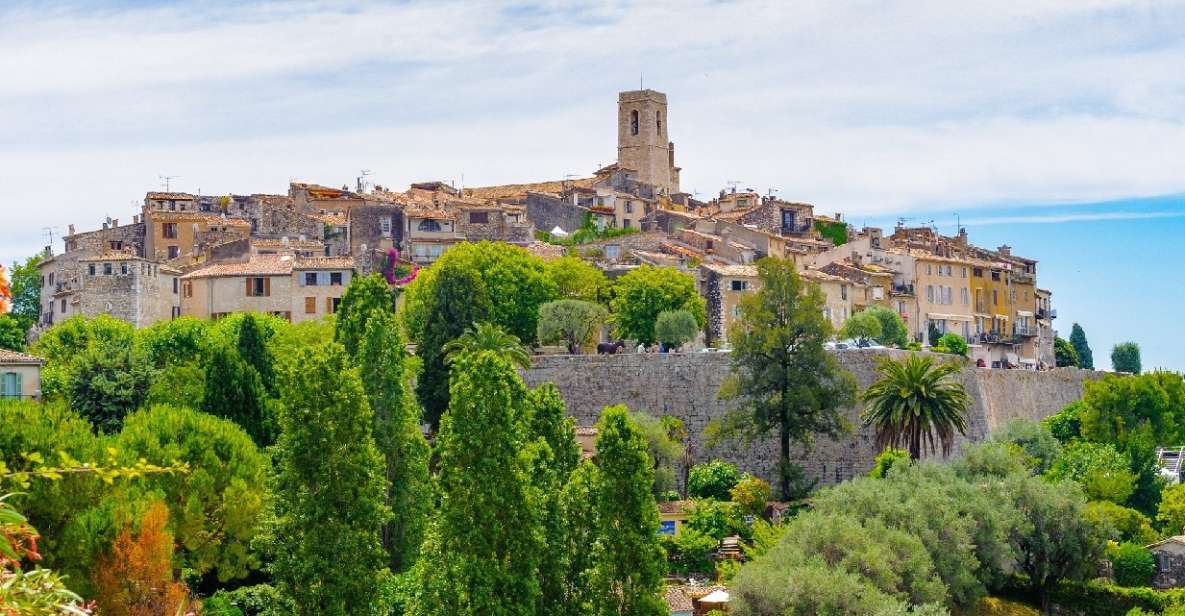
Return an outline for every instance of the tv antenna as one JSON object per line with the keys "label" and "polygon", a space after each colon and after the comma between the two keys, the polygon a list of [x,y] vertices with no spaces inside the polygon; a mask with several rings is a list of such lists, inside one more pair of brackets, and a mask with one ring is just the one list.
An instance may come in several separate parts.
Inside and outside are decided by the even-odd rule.
{"label": "tv antenna", "polygon": [[956,235],[962,231],[961,220],[960,214],[956,212],[955,214],[956,218]]}
{"label": "tv antenna", "polygon": [[734,180],[729,180],[725,183],[731,188],[731,192],[735,194],[737,186],[743,183],[742,181]]}
{"label": "tv antenna", "polygon": [[166,175],[158,174],[158,178],[162,181],[164,186],[165,192],[171,192],[171,181],[179,178],[182,176]]}
{"label": "tv antenna", "polygon": [[54,237],[55,231],[59,230],[61,227],[47,226],[42,228],[47,236],[48,240],[48,246],[52,246],[54,242]]}
{"label": "tv antenna", "polygon": [[366,193],[366,188],[367,182],[366,177],[372,174],[372,171],[368,169],[362,169],[360,173],[356,180],[357,188],[357,193]]}

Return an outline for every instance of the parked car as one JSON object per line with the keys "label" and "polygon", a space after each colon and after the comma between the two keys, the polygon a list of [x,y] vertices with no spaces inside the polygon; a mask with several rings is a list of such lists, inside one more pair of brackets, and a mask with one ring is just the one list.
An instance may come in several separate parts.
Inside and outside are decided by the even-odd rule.
{"label": "parked car", "polygon": [[883,349],[888,348],[872,340],[867,341],[862,344],[854,339],[849,339],[845,340],[838,340],[830,341],[824,344],[825,350],[833,350],[837,351],[855,349]]}

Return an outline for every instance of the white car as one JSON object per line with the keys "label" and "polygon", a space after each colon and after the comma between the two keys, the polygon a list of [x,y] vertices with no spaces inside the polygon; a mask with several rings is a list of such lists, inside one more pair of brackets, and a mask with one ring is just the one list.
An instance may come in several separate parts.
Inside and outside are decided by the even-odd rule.
{"label": "white car", "polygon": [[883,349],[887,348],[873,340],[861,344],[856,339],[848,339],[846,340],[840,340],[830,341],[824,344],[825,350],[840,350],[863,349]]}

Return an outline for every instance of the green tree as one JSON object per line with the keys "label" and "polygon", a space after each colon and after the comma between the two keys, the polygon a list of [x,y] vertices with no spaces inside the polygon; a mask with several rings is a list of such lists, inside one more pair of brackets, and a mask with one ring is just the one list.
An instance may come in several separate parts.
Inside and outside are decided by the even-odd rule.
{"label": "green tree", "polygon": [[1156,569],[1155,557],[1142,545],[1125,542],[1107,550],[1107,555],[1112,564],[1115,581],[1119,586],[1130,587],[1147,587],[1151,585],[1153,575]]}
{"label": "green tree", "polygon": [[580,462],[581,458],[581,447],[576,439],[574,421],[567,416],[566,406],[557,387],[551,383],[544,383],[530,392],[531,409],[530,435],[537,439],[543,439],[551,449],[555,467],[562,484],[565,484]]}
{"label": "green tree", "polygon": [[572,256],[566,256],[546,262],[545,268],[546,273],[556,286],[558,297],[568,299],[599,303],[603,302],[602,293],[608,286],[608,281],[601,270],[578,257]]}
{"label": "green tree", "polygon": [[[492,308],[480,275],[465,268],[463,263],[442,260],[429,271],[434,272],[431,286],[421,292],[428,296],[419,299],[424,302],[424,309],[430,316],[433,326],[422,331],[415,350],[422,361],[422,371],[416,381],[416,395],[423,409],[425,419],[434,429],[438,429],[441,416],[449,405],[449,368],[444,347],[455,338],[463,334],[471,324],[489,319]],[[415,315],[409,303],[413,300],[412,290],[425,276],[421,275],[408,288],[408,319]]]}
{"label": "green tree", "polygon": [[5,349],[13,351],[23,351],[26,345],[26,334],[27,330],[22,325],[18,318],[10,314],[0,314],[0,349]]}
{"label": "green tree", "polygon": [[334,341],[343,345],[349,355],[355,356],[366,331],[366,321],[375,310],[394,313],[395,307],[395,294],[381,274],[375,273],[367,276],[355,276],[346,289],[335,316]]}
{"label": "green tree", "polygon": [[266,345],[264,334],[253,315],[248,312],[243,318],[239,331],[236,346],[239,357],[248,365],[255,369],[259,376],[260,381],[265,391],[271,394],[275,394],[275,379],[273,369],[273,359]]}
{"label": "green tree", "polygon": [[372,438],[373,418],[357,371],[340,345],[331,343],[299,351],[293,363],[284,365],[280,375],[280,435],[275,448],[275,520],[272,532],[277,548],[270,568],[279,590],[293,601],[297,615],[377,614],[380,574],[385,560],[380,533],[386,519],[384,461]]}
{"label": "green tree", "polygon": [[760,478],[745,473],[730,491],[730,498],[739,508],[742,514],[752,515],[756,517],[762,516],[771,497],[771,489],[769,484]]}
{"label": "green tree", "polygon": [[1057,367],[1080,367],[1080,361],[1074,346],[1064,339],[1060,337],[1056,337],[1054,343],[1055,363]]}
{"label": "green tree", "polygon": [[1078,366],[1085,369],[1094,369],[1093,358],[1092,352],[1083,329],[1079,324],[1075,322],[1072,327],[1071,334],[1069,340],[1075,351],[1079,361]]}
{"label": "green tree", "polygon": [[1130,458],[1109,444],[1082,442],[1075,442],[1065,447],[1061,455],[1053,464],[1047,473],[1050,479],[1057,480],[1069,479],[1078,482],[1091,499],[1106,500],[1120,504],[1124,503],[1135,489],[1136,475],[1130,471],[1131,463]]}
{"label": "green tree", "polygon": [[958,333],[947,333],[941,336],[938,341],[938,345],[932,349],[936,352],[943,352],[953,354],[962,357],[966,357],[968,352],[968,346],[965,340]]}
{"label": "green tree", "polygon": [[62,321],[40,335],[30,348],[30,352],[45,359],[46,363],[42,370],[42,392],[46,399],[67,398],[71,383],[73,363],[83,356],[90,346],[107,346],[118,349],[132,349],[134,342],[134,329],[130,324],[106,315],[101,315],[93,318],[78,316]]}
{"label": "green tree", "polygon": [[446,357],[446,363],[450,363],[460,356],[480,351],[490,351],[502,357],[517,367],[525,369],[530,367],[530,353],[522,344],[518,338],[495,325],[485,322],[476,322],[459,336],[445,345],[444,350]]}
{"label": "green tree", "polygon": [[676,466],[685,452],[681,442],[674,437],[672,419],[667,417],[659,418],[641,411],[630,411],[630,422],[643,436],[646,441],[653,468],[653,493],[659,500],[670,500],[678,497],[674,491],[678,484]]}
{"label": "green tree", "polygon": [[953,377],[961,371],[957,364],[935,365],[932,357],[912,353],[902,361],[882,360],[878,365],[879,378],[860,396],[866,405],[863,415],[865,423],[875,428],[877,446],[882,448],[902,446],[908,450],[912,459],[919,459],[925,451],[935,453],[940,449],[934,445],[936,434],[943,456],[948,455],[953,445],[956,431],[963,435],[966,431],[966,410],[971,401],[962,384]]}
{"label": "green tree", "polygon": [[700,326],[691,312],[687,310],[675,310],[671,311],[664,311],[659,314],[655,323],[655,339],[667,349],[676,349],[695,338],[699,331]]}
{"label": "green tree", "polygon": [[610,305],[613,315],[610,320],[615,324],[617,336],[647,345],[655,343],[655,326],[660,313],[672,310],[687,310],[694,316],[698,330],[706,324],[706,304],[696,289],[694,277],[671,268],[660,268],[644,265],[619,278],[614,287],[615,293]]}
{"label": "green tree", "polygon": [[268,406],[266,392],[256,369],[243,360],[235,349],[220,345],[212,353],[205,375],[205,387],[200,408],[203,412],[230,420],[240,426],[258,446],[265,447],[273,444],[275,436],[275,423]]}
{"label": "green tree", "polygon": [[10,314],[19,321],[22,331],[26,331],[37,322],[40,315],[41,301],[41,275],[39,267],[43,257],[40,253],[27,258],[24,263],[14,262],[10,274],[10,285],[12,304]]}
{"label": "green tree", "polygon": [[545,546],[539,553],[540,602],[536,612],[542,616],[571,614],[576,611],[570,603],[571,591],[568,585],[570,564],[569,539],[574,521],[565,513],[562,492],[580,461],[581,451],[576,439],[573,420],[566,417],[566,408],[558,389],[553,384],[547,383],[530,392],[530,437],[535,440],[531,445],[531,470],[534,506],[539,515]]}
{"label": "green tree", "polygon": [[1107,501],[1092,501],[1087,504],[1084,511],[1085,516],[1105,531],[1108,539],[1117,542],[1129,541],[1143,545],[1148,545],[1158,540],[1159,536],[1152,527],[1150,519],[1139,511]]}
{"label": "green tree", "polygon": [[123,347],[108,343],[92,342],[70,365],[67,395],[71,407],[89,420],[99,431],[110,432],[117,431],[122,423],[124,416],[140,407],[145,400],[155,372],[140,355],[129,346]]}
{"label": "green tree", "polygon": [[135,332],[135,344],[152,366],[159,369],[165,369],[176,365],[198,363],[205,361],[210,348],[210,322],[190,317],[181,317],[176,319],[157,322]]}
{"label": "green tree", "polygon": [[1117,372],[1123,372],[1133,374],[1139,374],[1141,370],[1140,348],[1136,342],[1124,342],[1114,346],[1111,355],[1112,368]]}
{"label": "green tree", "polygon": [[404,571],[413,564],[418,554],[431,504],[431,489],[429,473],[429,446],[419,426],[419,410],[411,393],[407,353],[400,326],[392,312],[376,308],[367,319],[365,334],[359,343],[357,360],[364,389],[373,411],[374,423],[373,432],[376,446],[385,459],[387,486],[386,502],[394,515],[383,528],[383,543],[388,555],[388,564],[394,572]]}
{"label": "green tree", "polygon": [[1022,451],[1034,461],[1034,469],[1037,474],[1043,474],[1050,468],[1061,452],[1061,445],[1048,428],[1040,423],[1020,418],[1013,418],[1000,429],[992,433],[991,440],[995,442],[1008,443],[1018,446]]}
{"label": "green tree", "polygon": [[599,470],[591,460],[584,460],[576,467],[560,494],[561,509],[569,523],[567,529],[567,542],[562,551],[567,557],[567,565],[565,569],[565,602],[568,614],[593,614],[597,595],[593,582],[599,552],[596,548],[600,526],[598,491],[600,487]]}
{"label": "green tree", "polygon": [[777,430],[779,446],[779,488],[783,498],[795,498],[802,486],[797,485],[795,468],[790,461],[791,442],[809,447],[815,435],[837,436],[851,429],[841,412],[854,401],[856,389],[855,378],[839,366],[835,358],[822,348],[831,335],[830,323],[823,315],[824,299],[818,285],[805,283],[796,272],[794,261],[766,258],[756,262],[762,288],[745,296],[740,302],[740,318],[729,331],[731,370],[718,395],[734,405],[727,416],[712,426],[712,439],[741,436],[750,440]]}
{"label": "green tree", "polygon": [[1185,484],[1176,484],[1165,489],[1160,502],[1156,519],[1159,528],[1165,533],[1171,535],[1185,534]]}
{"label": "green tree", "polygon": [[645,438],[631,423],[627,409],[621,405],[605,408],[598,424],[597,450],[600,484],[597,494],[599,528],[597,545],[598,555],[594,576],[599,614],[623,616],[659,616],[668,613],[661,595],[664,561],[658,541],[658,510],[650,489],[653,480],[652,469]]}
{"label": "green tree", "polygon": [[875,339],[883,345],[892,347],[903,348],[909,343],[907,326],[901,315],[894,311],[880,306],[871,306],[861,313],[871,315],[877,319],[881,327],[881,335]]}
{"label": "green tree", "polygon": [[1080,415],[1086,406],[1080,401],[1075,401],[1065,407],[1057,413],[1046,418],[1041,422],[1059,442],[1064,445],[1081,437],[1081,422]]}
{"label": "green tree", "polygon": [[884,449],[875,459],[873,468],[868,473],[868,478],[881,479],[887,476],[891,469],[900,466],[906,466],[910,463],[911,457],[907,451],[890,447]]}
{"label": "green tree", "polygon": [[736,485],[740,479],[740,474],[735,465],[717,459],[706,463],[695,465],[690,469],[687,487],[688,496],[695,498],[709,498],[719,500],[728,500],[731,491]]}
{"label": "green tree", "polygon": [[417,606],[417,614],[533,614],[540,596],[538,565],[541,534],[531,502],[531,487],[527,474],[532,459],[520,453],[529,416],[528,392],[511,364],[500,354],[485,349],[463,353],[452,363],[450,406],[442,421],[438,440],[439,456],[439,510],[433,522],[441,560],[421,570],[421,593],[430,598]]}
{"label": "green tree", "polygon": [[856,341],[857,345],[862,347],[870,345],[872,341],[881,337],[883,333],[881,323],[877,316],[866,312],[859,312],[850,316],[843,324],[838,334],[841,339],[852,339]]}
{"label": "green tree", "polygon": [[540,343],[547,344],[561,342],[566,345],[570,354],[577,354],[583,346],[593,339],[608,316],[607,310],[600,305],[587,301],[571,299],[561,299],[541,305],[537,336]]}
{"label": "green tree", "polygon": [[206,371],[195,363],[173,365],[159,372],[149,388],[145,404],[147,406],[162,404],[200,409],[203,405],[206,385]]}

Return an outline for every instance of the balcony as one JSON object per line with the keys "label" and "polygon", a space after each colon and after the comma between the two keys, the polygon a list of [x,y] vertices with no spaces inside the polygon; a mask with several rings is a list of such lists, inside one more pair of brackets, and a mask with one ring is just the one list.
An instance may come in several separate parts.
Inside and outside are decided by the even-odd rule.
{"label": "balcony", "polygon": [[893,284],[891,291],[891,295],[906,296],[915,296],[914,285],[910,284]]}
{"label": "balcony", "polygon": [[780,233],[784,236],[789,235],[801,235],[809,233],[813,230],[813,226],[810,222],[804,223],[786,224],[782,225]]}
{"label": "balcony", "polygon": [[1014,337],[1021,338],[1036,337],[1038,334],[1036,327],[1028,326],[1023,326],[1018,325],[1014,327]]}

